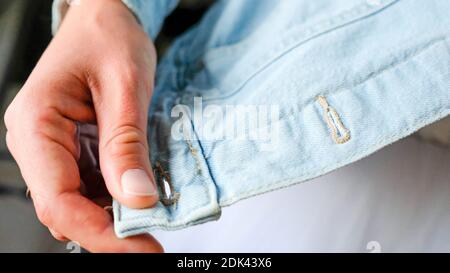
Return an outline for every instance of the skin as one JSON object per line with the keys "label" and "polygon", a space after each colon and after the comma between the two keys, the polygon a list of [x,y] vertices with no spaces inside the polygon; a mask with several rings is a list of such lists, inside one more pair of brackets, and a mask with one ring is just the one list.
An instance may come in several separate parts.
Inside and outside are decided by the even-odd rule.
{"label": "skin", "polygon": [[[29,188],[38,218],[50,231],[56,239],[76,241],[87,250],[94,252],[160,252],[164,250],[150,234],[121,239],[115,236],[112,217],[102,206],[109,204],[111,196],[130,208],[145,208],[153,206],[158,200],[158,196],[137,196],[124,193],[121,188],[120,177],[125,170],[138,168],[146,171],[154,182],[148,156],[148,145],[146,140],[147,112],[153,89],[153,78],[155,73],[156,55],[153,44],[130,11],[118,0],[89,0],[89,4],[71,5],[59,30],[26,82],[5,113],[5,122],[7,129],[7,146],[18,164],[25,182]],[[80,156],[83,152],[80,143],[79,130],[87,125],[98,130],[98,150],[100,161],[101,175],[91,175],[80,166]]]}

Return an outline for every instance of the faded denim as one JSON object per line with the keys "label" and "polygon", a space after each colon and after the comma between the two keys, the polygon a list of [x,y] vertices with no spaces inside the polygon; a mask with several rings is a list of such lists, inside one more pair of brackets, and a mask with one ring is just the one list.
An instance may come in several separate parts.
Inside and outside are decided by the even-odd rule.
{"label": "faded denim", "polygon": [[[154,229],[173,230],[219,218],[223,207],[245,198],[312,179],[362,158],[393,142],[411,134],[424,126],[450,114],[450,0],[247,0],[218,1],[197,25],[176,40],[158,66],[155,90],[149,113],[149,138],[151,162],[167,172],[175,192],[179,194],[177,202],[168,206],[160,202],[155,208],[138,210],[128,208],[114,202],[115,228],[118,236],[123,237],[149,232]],[[174,122],[171,111],[177,104],[192,105],[195,97],[203,97],[203,105],[260,105],[277,104],[280,108],[278,141],[273,150],[264,150],[260,142],[252,140],[176,140],[171,137],[171,128]],[[160,29],[165,16],[176,6],[176,1],[152,0],[122,0],[133,10],[150,37],[155,38]],[[58,3],[55,2],[55,31],[58,24]],[[192,121],[191,134],[196,136],[198,129]]]}

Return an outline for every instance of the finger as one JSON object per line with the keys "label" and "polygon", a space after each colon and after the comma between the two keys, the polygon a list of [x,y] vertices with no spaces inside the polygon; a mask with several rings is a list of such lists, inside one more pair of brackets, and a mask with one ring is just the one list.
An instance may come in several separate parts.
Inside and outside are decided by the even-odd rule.
{"label": "finger", "polygon": [[[8,117],[5,117],[8,129],[8,147],[16,160],[18,164],[23,177],[32,194],[31,195],[38,217],[43,224],[67,238],[78,242],[89,251],[98,252],[142,251],[149,252],[162,250],[160,246],[151,236],[142,236],[129,239],[118,239],[114,233],[112,219],[106,211],[81,195],[80,190],[80,177],[76,159],[77,155],[74,145],[75,138],[70,134],[76,134],[75,124],[69,125],[66,121],[71,118],[64,119],[60,111],[53,107],[47,108],[42,108],[42,104],[24,107],[21,100],[18,108],[11,108]],[[16,110],[26,109],[20,120],[20,126],[14,126],[11,117],[17,116]],[[54,136],[54,128],[60,128],[60,136]]]}
{"label": "finger", "polygon": [[99,132],[100,165],[105,182],[111,195],[121,203],[132,208],[144,208],[153,206],[158,200],[158,194],[150,164],[147,140],[147,114],[150,97],[150,93],[144,85],[136,82],[125,85],[123,80],[110,80],[103,80],[104,84],[99,86],[98,92],[94,92],[93,99],[97,117]]}
{"label": "finger", "polygon": [[60,233],[54,230],[49,228],[49,231],[54,238],[59,241],[68,241],[68,239]]}
{"label": "finger", "polygon": [[64,193],[48,201],[47,205],[49,209],[46,215],[46,219],[54,229],[58,230],[69,239],[77,242],[84,248],[91,252],[163,252],[162,247],[149,235],[144,235],[132,237],[125,239],[118,239],[114,232],[112,219],[107,211],[93,203],[79,193]]}
{"label": "finger", "polygon": [[[118,239],[114,232],[112,219],[107,212],[79,193],[80,180],[74,155],[60,144],[41,136],[35,136],[31,140],[24,133],[24,145],[28,154],[22,152],[16,153],[21,171],[32,193],[32,197],[38,217],[42,223],[70,240],[79,242],[82,247],[93,252],[156,252],[163,251],[161,247],[151,236],[141,236],[129,239]],[[35,155],[31,158],[29,154]]]}

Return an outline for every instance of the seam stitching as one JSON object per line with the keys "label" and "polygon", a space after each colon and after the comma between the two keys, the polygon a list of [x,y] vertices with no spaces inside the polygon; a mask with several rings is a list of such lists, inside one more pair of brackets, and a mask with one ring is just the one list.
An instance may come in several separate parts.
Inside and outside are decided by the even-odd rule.
{"label": "seam stitching", "polygon": [[[359,154],[363,155],[361,158],[374,147],[387,143],[394,141],[399,138],[403,137],[410,132],[415,128],[430,120],[430,117],[437,117],[435,116],[441,117],[449,114],[449,107],[441,106],[427,114],[425,117],[418,119],[415,123],[401,131],[397,133],[381,138],[374,142],[374,144],[358,153],[354,153],[349,155],[346,159],[351,158],[348,164],[354,161],[355,156]],[[224,206],[230,205],[238,201],[273,190],[275,190],[294,185],[314,178],[303,178],[311,175],[315,173],[320,173],[328,170],[328,166],[323,168],[309,172],[305,172],[302,178],[297,178],[303,181],[291,182],[294,179],[287,179],[275,182],[270,185],[266,185],[254,188],[245,192],[239,193],[242,196],[248,196],[237,199],[229,198],[221,201],[219,205]],[[341,166],[345,159],[336,162],[335,166]],[[259,192],[255,194],[249,195],[250,192]],[[340,167],[333,167],[332,170],[339,168]],[[283,183],[288,183],[282,186]],[[276,185],[275,187],[272,185]]]}
{"label": "seam stitching", "polygon": [[[292,181],[294,178],[281,180],[273,183],[270,185],[265,185],[258,187],[239,193],[242,197],[238,199],[229,198],[219,202],[220,207],[228,206],[238,201],[242,200],[271,191],[272,191],[284,188],[313,179],[307,177],[315,173],[328,172],[327,167],[309,172],[305,172],[301,178],[295,178],[301,181]],[[364,156],[360,157],[363,158],[366,153],[370,153],[371,147],[376,147],[384,143],[388,143],[400,137],[403,137],[414,128],[429,121],[430,117],[441,117],[445,114],[449,114],[449,108],[444,106],[440,106],[426,114],[425,117],[419,119],[412,125],[397,133],[379,139],[370,147],[358,153]],[[148,218],[146,215],[132,218],[120,220],[120,216],[117,222],[122,223],[130,221],[137,221]],[[149,227],[141,226],[124,230],[128,232],[142,229],[145,230]],[[350,159],[349,163],[353,162],[357,152],[346,157],[346,159]],[[158,224],[152,225],[152,229],[156,228],[164,228],[169,226]],[[340,160],[335,165],[332,170],[334,170],[340,167],[344,160]],[[197,221],[179,221],[178,225],[188,224]],[[192,209],[195,210],[201,208],[203,206],[199,206]],[[119,217],[120,213],[121,205],[119,205]],[[160,220],[165,218],[152,218]],[[252,192],[257,192],[253,194],[249,194]]]}
{"label": "seam stitching", "polygon": [[[400,0],[393,0],[375,9],[362,3],[361,6],[357,6],[348,11],[344,11],[343,14],[336,16],[335,21],[338,17],[343,22],[337,23],[331,19],[323,23],[324,29],[320,30],[321,25],[311,27],[310,29],[307,29],[297,37],[289,37],[286,41],[294,40],[300,40],[289,46],[288,42],[284,42],[276,46],[269,52],[259,59],[259,61],[247,67],[245,73],[242,73],[238,78],[233,80],[236,82],[242,82],[229,93],[222,96],[208,98],[203,101],[210,101],[223,100],[234,96],[251,80],[279,59],[288,54],[288,53],[318,37],[333,32],[338,29],[342,28],[364,19],[374,16]],[[271,60],[264,64],[264,60],[268,59]],[[249,74],[247,71],[250,71],[250,77],[245,75]],[[327,28],[326,24],[332,24]],[[313,32],[317,30],[317,34]],[[368,12],[368,15],[363,13]],[[273,57],[270,55],[276,55]],[[353,15],[352,12],[356,13]],[[354,16],[355,18],[350,18]]]}

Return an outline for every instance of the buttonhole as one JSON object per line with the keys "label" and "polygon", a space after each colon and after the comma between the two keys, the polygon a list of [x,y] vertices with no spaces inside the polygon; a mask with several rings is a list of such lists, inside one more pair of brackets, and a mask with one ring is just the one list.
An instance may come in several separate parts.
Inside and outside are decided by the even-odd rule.
{"label": "buttonhole", "polygon": [[343,144],[349,141],[351,137],[350,132],[344,125],[338,113],[334,108],[330,106],[327,100],[324,96],[320,95],[317,97],[317,101],[322,108],[324,112],[324,119],[328,127],[331,132],[331,136],[333,140],[336,144]]}

